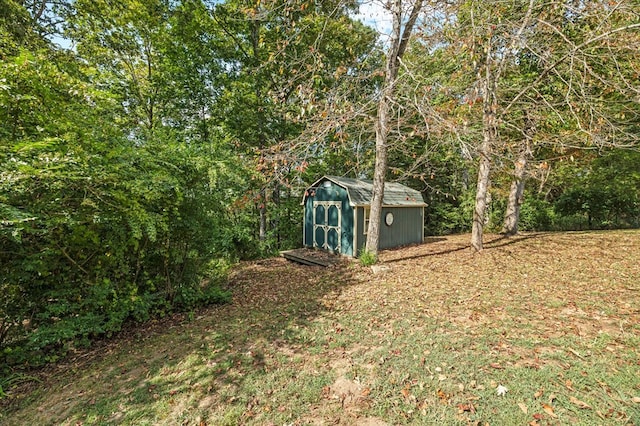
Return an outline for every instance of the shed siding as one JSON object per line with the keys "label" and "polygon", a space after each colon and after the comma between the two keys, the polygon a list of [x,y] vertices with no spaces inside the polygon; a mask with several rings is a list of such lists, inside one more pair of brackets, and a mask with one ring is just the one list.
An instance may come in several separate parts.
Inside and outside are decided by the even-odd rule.
{"label": "shed siding", "polygon": [[[424,215],[422,207],[383,207],[380,225],[380,233],[379,248],[383,249],[413,244],[424,242],[423,233],[423,225]],[[364,207],[358,207],[356,210],[357,232],[357,246],[355,252],[357,256],[366,244],[366,230],[364,222]],[[394,217],[394,221],[391,226],[387,226],[384,221],[387,212],[393,213]]]}
{"label": "shed siding", "polygon": [[[380,227],[380,239],[379,243],[380,249],[390,248],[395,247],[423,242],[423,207],[383,207]],[[385,216],[390,211],[394,216],[394,220],[391,226],[385,225]]]}

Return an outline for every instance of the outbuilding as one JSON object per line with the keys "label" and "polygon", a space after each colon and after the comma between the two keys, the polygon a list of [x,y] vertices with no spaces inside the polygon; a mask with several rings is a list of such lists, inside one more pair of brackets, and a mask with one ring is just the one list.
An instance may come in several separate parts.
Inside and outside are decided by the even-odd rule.
{"label": "outbuilding", "polygon": [[[332,176],[324,176],[306,189],[303,199],[304,213],[303,242],[305,247],[322,249],[343,255],[356,257],[364,247],[366,242],[373,188],[373,181]],[[424,242],[424,202],[420,192],[398,183],[388,182],[385,187],[380,228],[379,248],[384,249]]]}

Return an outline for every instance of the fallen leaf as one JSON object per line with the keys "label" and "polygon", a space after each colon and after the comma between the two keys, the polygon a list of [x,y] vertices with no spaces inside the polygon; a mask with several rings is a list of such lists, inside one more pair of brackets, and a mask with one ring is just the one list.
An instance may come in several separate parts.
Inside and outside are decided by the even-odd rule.
{"label": "fallen leaf", "polygon": [[555,418],[557,418],[557,416],[554,411],[554,408],[551,406],[547,404],[542,404],[544,411],[552,417]]}
{"label": "fallen leaf", "polygon": [[459,410],[459,413],[468,412],[475,412],[475,407],[471,404],[458,404],[457,406]]}
{"label": "fallen leaf", "polygon": [[524,414],[528,414],[528,409],[526,405],[522,402],[519,402],[518,404],[519,408],[523,411]]}
{"label": "fallen leaf", "polygon": [[450,396],[440,389],[437,390],[437,395],[441,401],[447,403]]}
{"label": "fallen leaf", "polygon": [[579,353],[575,350],[571,348],[568,348],[569,353],[570,352],[577,357],[581,359],[584,359],[584,357]]}
{"label": "fallen leaf", "polygon": [[565,381],[565,385],[567,388],[568,389],[572,391],[576,391],[575,390],[572,386],[572,381],[568,379]]}
{"label": "fallen leaf", "polygon": [[530,426],[540,426],[540,424],[534,420],[529,423],[527,424]]}
{"label": "fallen leaf", "polygon": [[539,398],[543,395],[544,391],[543,389],[539,389],[534,395],[534,398]]}
{"label": "fallen leaf", "polygon": [[498,363],[491,363],[490,366],[495,369],[503,369],[503,366]]}
{"label": "fallen leaf", "polygon": [[366,397],[371,393],[371,389],[368,387],[367,387],[363,389],[361,393],[362,396]]}
{"label": "fallen leaf", "polygon": [[539,413],[535,413],[534,415],[533,413],[533,418],[537,420],[541,420],[544,416],[543,414]]}
{"label": "fallen leaf", "polygon": [[403,388],[401,391],[402,394],[405,398],[409,396],[410,394],[410,392],[408,388]]}
{"label": "fallen leaf", "polygon": [[640,397],[634,397],[633,396],[632,401],[635,403],[640,403]]}
{"label": "fallen leaf", "polygon": [[580,408],[585,409],[591,409],[592,407],[588,404],[583,401],[579,400],[573,396],[569,396],[569,401]]}

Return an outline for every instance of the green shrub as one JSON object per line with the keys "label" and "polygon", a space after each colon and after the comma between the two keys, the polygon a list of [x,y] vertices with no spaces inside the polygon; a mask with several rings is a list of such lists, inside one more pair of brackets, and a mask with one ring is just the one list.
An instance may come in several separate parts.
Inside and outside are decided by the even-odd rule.
{"label": "green shrub", "polygon": [[369,266],[373,265],[377,263],[377,256],[373,253],[365,249],[361,249],[359,253],[358,258],[362,266]]}
{"label": "green shrub", "polygon": [[433,198],[425,210],[425,235],[445,235],[471,231],[474,201],[475,193],[471,190],[466,190],[457,199],[447,198],[442,199],[438,198]]}
{"label": "green shrub", "polygon": [[551,230],[555,219],[555,215],[552,204],[544,200],[532,197],[526,197],[521,207],[519,229],[523,231],[546,231]]}
{"label": "green shrub", "polygon": [[0,183],[0,199],[15,220],[3,220],[0,226],[0,289],[5,297],[0,302],[0,363],[36,365],[57,359],[71,347],[88,344],[94,338],[119,332],[127,321],[141,321],[176,310],[188,310],[200,305],[227,300],[227,295],[219,289],[220,279],[206,280],[219,265],[210,263],[211,259],[227,255],[216,248],[214,228],[226,227],[216,195],[210,192],[208,171],[196,162],[188,148],[170,143],[149,149],[130,145],[116,146],[106,158],[78,152],[67,162],[61,161],[53,171],[34,178],[28,174],[45,167],[46,157],[71,148],[56,143],[12,151],[8,154],[31,166],[9,170],[21,179]]}

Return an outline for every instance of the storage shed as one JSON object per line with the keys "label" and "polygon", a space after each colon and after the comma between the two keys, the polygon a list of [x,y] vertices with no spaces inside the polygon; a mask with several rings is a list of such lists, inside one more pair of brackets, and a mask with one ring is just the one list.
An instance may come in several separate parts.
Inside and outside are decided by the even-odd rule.
{"label": "storage shed", "polygon": [[[303,198],[304,214],[303,241],[304,246],[318,248],[345,255],[355,257],[365,245],[366,241],[373,187],[372,181],[332,176],[324,176],[306,190]],[[385,183],[379,243],[379,249],[391,248],[410,244],[423,242],[424,210],[425,204],[420,192],[397,183]]]}

